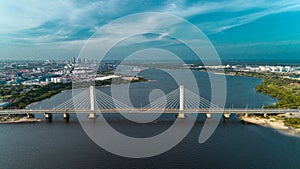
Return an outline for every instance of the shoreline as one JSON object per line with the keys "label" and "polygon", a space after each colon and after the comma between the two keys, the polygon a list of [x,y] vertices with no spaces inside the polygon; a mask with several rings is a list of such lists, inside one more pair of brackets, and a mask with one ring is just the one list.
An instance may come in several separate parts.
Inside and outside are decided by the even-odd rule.
{"label": "shoreline", "polygon": [[282,117],[287,115],[285,114],[279,114],[281,115],[273,116],[269,116],[269,118],[260,117],[255,115],[254,115],[247,117],[242,116],[238,117],[241,121],[252,124],[270,128],[274,129],[279,132],[286,135],[300,137],[300,129],[296,129],[290,126],[287,126],[282,120],[278,119],[275,118],[278,117]]}
{"label": "shoreline", "polygon": [[23,123],[31,123],[40,122],[43,120],[38,118],[34,118],[22,117],[18,118],[6,116],[2,116],[1,121],[0,119],[0,124],[8,124]]}
{"label": "shoreline", "polygon": [[[279,117],[292,118],[290,115],[286,114],[279,114],[276,116],[269,116],[266,118],[260,116],[254,115],[247,117],[240,116],[239,119],[247,123],[249,123],[262,126],[267,127],[274,129],[279,132],[285,135],[292,136],[300,137],[300,128],[294,128],[291,126],[285,124],[282,119],[277,118]],[[235,76],[241,76],[245,77],[258,78],[262,80],[263,81],[259,85],[263,84],[264,78],[260,73],[254,72],[256,73],[242,72],[225,72],[226,75]],[[266,93],[265,95],[267,95],[278,100],[272,104],[273,106],[279,103],[280,103],[280,99],[275,96],[275,97],[270,95],[270,93]],[[256,93],[263,93],[256,90],[257,85],[255,88]]]}
{"label": "shoreline", "polygon": [[[12,117],[9,115],[3,115],[1,116],[0,117],[0,124],[6,124],[23,123],[31,123],[40,122],[43,120],[38,118],[19,117]],[[25,106],[25,109],[30,109],[31,106],[35,105],[44,100],[49,99],[54,96],[53,94],[51,97],[47,98],[44,99],[39,101],[33,102]],[[133,83],[140,82],[152,82],[156,80],[142,79],[140,79],[136,81],[133,81]],[[120,85],[118,84],[110,84],[106,85],[99,85],[94,87],[107,87],[116,85]],[[61,91],[60,92],[55,94],[56,95],[60,93],[67,92],[65,91],[74,90],[72,89],[65,89]]]}

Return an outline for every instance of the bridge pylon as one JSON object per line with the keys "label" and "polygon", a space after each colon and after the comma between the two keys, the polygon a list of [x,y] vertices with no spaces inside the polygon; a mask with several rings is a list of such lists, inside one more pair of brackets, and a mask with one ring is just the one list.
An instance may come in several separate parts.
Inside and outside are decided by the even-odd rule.
{"label": "bridge pylon", "polygon": [[95,88],[94,86],[90,86],[90,108],[91,112],[90,112],[88,117],[89,119],[93,119],[96,118],[95,113],[94,109],[95,111]]}
{"label": "bridge pylon", "polygon": [[177,116],[178,119],[182,119],[186,118],[185,114],[184,113],[184,86],[182,85],[180,85],[180,93],[179,108],[179,112]]}

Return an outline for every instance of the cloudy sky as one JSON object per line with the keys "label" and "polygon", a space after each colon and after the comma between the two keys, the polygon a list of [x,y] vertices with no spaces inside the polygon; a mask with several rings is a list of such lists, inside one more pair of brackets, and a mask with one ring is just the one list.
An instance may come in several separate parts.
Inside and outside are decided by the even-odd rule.
{"label": "cloudy sky", "polygon": [[[77,56],[86,41],[98,30],[103,26],[118,18],[126,16],[131,14],[145,12],[160,12],[182,17],[196,26],[203,31],[212,42],[222,59],[252,59],[256,60],[265,59],[295,59],[300,58],[300,0],[276,0],[272,1],[266,0],[216,0],[212,1],[206,0],[199,1],[191,0],[176,0],[164,1],[150,0],[146,1],[140,0],[93,0],[89,1],[79,0],[53,0],[49,1],[31,0],[20,0],[16,1],[8,0],[0,0],[0,59],[66,59],[72,56]],[[140,25],[147,26],[144,22]]]}

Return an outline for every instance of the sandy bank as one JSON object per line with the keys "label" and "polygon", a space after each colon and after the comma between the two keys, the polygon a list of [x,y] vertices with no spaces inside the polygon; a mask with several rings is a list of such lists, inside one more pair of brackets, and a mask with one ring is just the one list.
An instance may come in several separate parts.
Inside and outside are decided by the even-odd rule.
{"label": "sandy bank", "polygon": [[249,123],[263,126],[272,128],[277,130],[281,132],[282,133],[294,136],[300,136],[300,129],[294,129],[293,127],[287,126],[286,126],[282,120],[276,119],[275,117],[263,118],[265,117],[255,116],[251,116],[247,117],[241,116],[239,118],[243,121]]}
{"label": "sandy bank", "polygon": [[30,123],[37,122],[41,122],[42,120],[38,118],[33,118],[23,117],[19,118],[11,117],[5,116],[7,117],[2,117],[0,121],[0,124],[4,124],[17,123]]}

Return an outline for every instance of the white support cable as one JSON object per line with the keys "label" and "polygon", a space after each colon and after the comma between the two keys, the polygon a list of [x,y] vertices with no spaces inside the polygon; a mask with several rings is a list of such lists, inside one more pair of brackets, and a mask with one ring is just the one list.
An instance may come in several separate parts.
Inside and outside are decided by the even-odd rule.
{"label": "white support cable", "polygon": [[118,108],[131,109],[129,108],[131,107],[126,104],[118,100],[113,98],[113,103],[116,105],[118,105]]}
{"label": "white support cable", "polygon": [[167,102],[163,102],[165,101],[164,97],[162,97],[158,99],[153,102],[152,101],[152,105],[150,102],[151,107],[149,108],[152,109],[150,108],[154,109],[152,108],[157,109],[164,107],[165,107]]}
{"label": "white support cable", "polygon": [[[113,106],[111,102],[110,103],[111,98],[109,98],[104,95],[102,96],[100,97],[102,98],[97,99],[99,98],[96,99],[97,101],[101,106],[102,107],[105,109],[109,109],[113,108]],[[96,96],[99,97],[101,96]]]}
{"label": "white support cable", "polygon": [[84,110],[89,110],[90,108],[90,99],[87,97],[81,100],[80,101],[80,102],[74,104],[76,104],[76,108],[74,105],[75,108],[81,110],[81,109]]}
{"label": "white support cable", "polygon": [[168,104],[167,102],[167,107],[165,108],[171,108],[171,109],[175,107],[173,106],[175,102],[176,104],[177,99],[175,98],[171,99],[173,100],[169,100]]}
{"label": "white support cable", "polygon": [[75,103],[74,108],[77,109],[89,109],[90,105],[89,106],[90,102],[89,95],[88,93],[84,95],[83,96],[83,97],[74,98],[74,105]]}
{"label": "white support cable", "polygon": [[118,107],[118,108],[131,109],[129,108],[131,107],[126,104],[114,98],[113,98],[105,93],[98,90],[97,91],[97,92],[104,96],[109,97],[107,98],[111,98],[113,103],[111,103],[112,109],[114,107],[112,105],[114,105]]}
{"label": "white support cable", "polygon": [[108,104],[104,104],[106,103],[102,100],[96,100],[97,104],[96,104],[98,109],[102,110],[104,109],[108,109],[111,107],[108,107]]}
{"label": "white support cable", "polygon": [[[141,108],[149,110],[166,109],[178,109],[179,103],[179,89],[176,89],[165,95],[157,99]],[[184,109],[194,109],[221,110],[218,105],[215,104],[194,93],[187,89],[185,89],[185,94],[184,98],[185,100]],[[134,108],[124,103],[97,89],[95,89],[95,93],[96,105],[97,109],[126,109],[128,110]],[[83,91],[64,102],[52,109],[58,110],[71,109],[75,108],[80,109],[90,109],[90,104],[89,89]]]}
{"label": "white support cable", "polygon": [[[152,106],[148,109],[156,109],[163,108],[167,108],[168,104],[168,101],[171,102],[169,101],[171,100],[167,100],[165,103],[165,100],[161,98],[162,99],[157,100],[154,102],[151,103],[153,104],[149,104]],[[173,98],[171,101],[174,100]]]}
{"label": "white support cable", "polygon": [[66,109],[67,106],[69,109],[70,106],[69,105],[73,103],[74,99],[77,99],[79,97],[83,97],[85,92],[87,91],[85,90],[81,92],[80,93],[64,102],[57,106],[52,109],[54,109],[58,110],[59,109]]}
{"label": "white support cable", "polygon": [[187,90],[187,93],[194,97],[198,97],[200,101],[200,106],[199,103],[195,102],[195,100],[191,99],[192,100],[190,104],[189,101],[190,103],[189,98],[187,103],[186,103],[189,107],[192,106],[194,110],[195,109],[199,109],[199,107],[203,109],[207,109],[209,111],[213,110],[218,111],[222,111],[222,109],[218,108],[220,107],[216,105],[197,95],[192,92]]}
{"label": "white support cable", "polygon": [[219,107],[219,106],[215,104],[210,102],[203,98],[204,97],[199,96],[196,94],[188,90],[187,91],[188,93],[195,96],[195,97],[199,97],[200,98],[200,102],[206,106],[208,106],[210,108],[214,108],[218,109]]}
{"label": "white support cable", "polygon": [[191,97],[193,96],[189,95],[189,92],[186,93],[185,104],[186,102],[185,107],[189,109],[195,108],[193,109],[198,109],[199,107],[200,102],[198,102],[199,100],[199,98]]}
{"label": "white support cable", "polygon": [[[171,96],[176,93],[176,91],[180,90],[179,89],[175,89],[177,90],[174,90],[166,95],[163,96],[159,98],[152,102],[152,105],[151,103],[145,106],[145,108],[148,108],[153,110],[155,106],[156,109],[157,107],[165,105],[163,101],[161,101],[162,99],[167,98],[167,102],[168,100],[168,96]],[[171,98],[173,98],[172,96]]]}
{"label": "white support cable", "polygon": [[175,109],[179,109],[180,104],[179,106],[180,102],[180,101],[177,99],[175,103],[173,103],[174,110]]}

